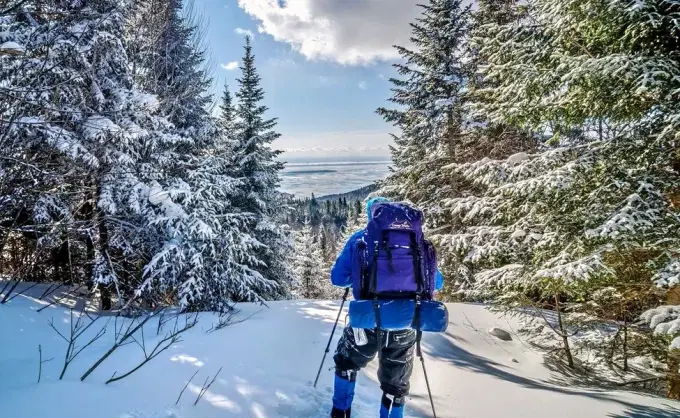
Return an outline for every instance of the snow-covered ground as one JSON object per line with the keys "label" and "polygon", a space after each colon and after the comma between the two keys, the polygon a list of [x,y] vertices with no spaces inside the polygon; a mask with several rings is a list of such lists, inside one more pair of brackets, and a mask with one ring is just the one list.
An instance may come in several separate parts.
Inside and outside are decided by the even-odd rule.
{"label": "snow-covered ground", "polygon": [[[216,318],[210,314],[202,314],[198,325],[184,334],[182,339],[130,377],[108,385],[103,384],[115,371],[119,375],[136,366],[142,356],[142,349],[134,342],[119,349],[82,384],[78,378],[111,346],[114,339],[114,320],[109,321],[106,335],[81,353],[67,371],[63,381],[58,381],[67,344],[47,323],[51,320],[67,337],[70,321],[70,310],[52,305],[38,313],[44,302],[18,297],[0,308],[0,417],[25,418],[143,418],[280,417],[299,418],[328,416],[332,387],[332,360],[329,356],[317,389],[311,387],[339,305],[335,302],[274,302],[267,308],[243,304],[238,317],[249,319],[212,333],[206,333]],[[495,326],[512,331],[513,324],[487,311],[482,305],[451,304],[450,309],[450,326],[447,333],[425,335],[424,346],[438,417],[520,418],[557,417],[667,418],[680,416],[680,403],[624,391],[609,391],[577,387],[544,365],[542,356],[516,338],[507,343],[491,336],[486,331]],[[356,417],[376,417],[380,398],[374,363],[360,375],[354,413]],[[413,385],[408,417],[431,417],[422,370],[417,362],[412,381]],[[157,343],[157,323],[152,319],[145,328],[147,350]],[[214,383],[197,405],[193,404],[205,380],[222,368]],[[43,364],[42,382],[38,384],[38,345],[44,359],[55,359]],[[101,319],[81,337],[85,342],[104,325],[105,319]],[[197,372],[178,404],[176,400],[187,381]]]}

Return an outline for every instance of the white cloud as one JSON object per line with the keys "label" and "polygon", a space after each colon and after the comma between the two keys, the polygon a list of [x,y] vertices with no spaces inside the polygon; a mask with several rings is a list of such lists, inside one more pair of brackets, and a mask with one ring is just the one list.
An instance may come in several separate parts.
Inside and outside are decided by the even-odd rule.
{"label": "white cloud", "polygon": [[358,83],[358,87],[363,90],[365,90],[367,87],[367,85],[365,81],[361,81]]}
{"label": "white cloud", "polygon": [[277,0],[238,0],[239,7],[259,22],[258,32],[270,34],[275,40],[291,44],[296,50],[309,59],[327,60],[349,65],[364,65],[380,60],[391,60],[399,57],[392,45],[409,45],[410,30],[409,25],[421,11],[417,6],[418,0],[356,0],[351,2],[335,0],[288,0],[284,2]]}
{"label": "white cloud", "polygon": [[239,27],[234,30],[235,33],[239,35],[245,36],[249,36],[253,39],[254,35],[252,31],[247,29],[241,28]]}
{"label": "white cloud", "polygon": [[234,70],[238,68],[239,64],[237,61],[233,61],[226,64],[221,64],[221,67],[226,70],[229,71],[230,71]]}

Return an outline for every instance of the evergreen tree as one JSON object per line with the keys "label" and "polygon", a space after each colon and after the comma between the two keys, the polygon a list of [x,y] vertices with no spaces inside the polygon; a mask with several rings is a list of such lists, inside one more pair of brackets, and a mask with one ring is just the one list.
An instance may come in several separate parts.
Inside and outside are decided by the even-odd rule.
{"label": "evergreen tree", "polygon": [[146,41],[147,45],[142,56],[136,58],[144,69],[141,84],[145,89],[154,93],[160,98],[163,112],[175,126],[185,135],[195,138],[211,134],[206,128],[210,128],[208,108],[212,101],[210,92],[212,82],[205,71],[205,53],[200,44],[200,28],[190,20],[181,0],[148,0],[146,9],[142,9],[140,17],[157,23],[157,36]]}
{"label": "evergreen tree", "polygon": [[[677,43],[671,40],[677,31],[674,21],[677,11],[653,1],[639,2],[640,7],[621,8],[619,4],[596,1],[580,2],[577,8],[574,1],[536,0],[530,4],[530,16],[515,22],[487,25],[492,41],[485,43],[480,51],[490,62],[482,73],[492,86],[485,89],[488,100],[479,106],[492,122],[510,123],[545,134],[555,146],[536,154],[518,153],[504,160],[485,160],[446,167],[450,176],[477,186],[477,194],[445,200],[442,205],[464,225],[441,244],[472,269],[467,296],[494,300],[506,308],[536,304],[554,309],[560,322],[550,330],[558,339],[572,366],[569,336],[588,325],[586,304],[602,304],[602,289],[623,295],[630,264],[643,262],[635,280],[654,280],[662,286],[677,283],[677,248],[680,235],[680,218],[671,198],[680,186],[675,151],[677,102],[670,93],[677,90]],[[678,337],[672,322],[677,316],[661,307],[662,316],[646,315],[658,331]],[[610,128],[605,135],[593,128],[596,121],[605,121]],[[617,319],[624,322],[637,314],[626,309]],[[646,304],[625,303],[620,306],[633,306],[638,315]],[[547,328],[541,323],[534,331]],[[573,132],[581,132],[575,141]]]}
{"label": "evergreen tree", "polygon": [[218,125],[221,131],[221,134],[232,141],[235,134],[236,111],[232,101],[232,97],[227,84],[225,84],[223,94],[222,101],[219,108],[220,112],[218,120]]}
{"label": "evergreen tree", "polygon": [[322,251],[319,241],[315,236],[309,222],[306,222],[303,228],[295,233],[295,257],[293,267],[295,277],[292,288],[293,297],[307,299],[323,299],[332,298],[335,292],[330,282],[330,278],[324,270],[324,263]]}
{"label": "evergreen tree", "polygon": [[[155,252],[147,269],[142,290],[149,293],[173,291],[183,307],[194,309],[224,310],[229,308],[231,301],[260,301],[271,297],[280,291],[277,281],[287,276],[275,274],[286,269],[277,265],[286,259],[267,257],[274,245],[285,247],[287,243],[283,234],[271,236],[271,230],[279,232],[281,228],[253,207],[244,207],[244,195],[261,202],[252,186],[262,179],[260,171],[249,171],[252,167],[243,167],[244,152],[259,152],[260,148],[240,149],[246,135],[259,136],[262,123],[255,107],[254,118],[248,119],[252,126],[248,125],[243,114],[237,115],[226,85],[217,122],[211,117],[207,106],[212,101],[208,90],[210,83],[203,68],[205,59],[197,38],[199,28],[190,21],[179,0],[171,0],[153,9],[162,12],[163,19],[158,41],[151,45],[140,64],[148,66],[148,76],[143,82],[161,97],[162,109],[175,124],[183,139],[167,150],[159,162],[167,176],[163,180],[176,190],[160,200],[160,220],[155,224],[165,237],[163,246]],[[277,196],[268,189],[258,190],[272,207]],[[249,132],[238,131],[236,115],[243,126],[249,126]],[[169,212],[162,208],[166,203],[174,209]],[[277,273],[262,274],[266,267]]]}
{"label": "evergreen tree", "polygon": [[273,130],[276,125],[276,119],[264,119],[268,108],[261,104],[264,94],[256,68],[250,38],[246,36],[245,52],[241,68],[242,76],[238,79],[239,89],[236,95],[238,102],[236,109],[237,121],[235,125],[235,177],[245,179],[235,204],[242,212],[252,214],[253,218],[248,229],[261,245],[260,250],[256,252],[257,259],[262,261],[262,265],[252,266],[268,280],[275,281],[281,285],[284,290],[291,280],[291,273],[288,268],[288,260],[292,251],[292,243],[288,231],[278,222],[276,210],[281,203],[277,188],[279,184],[279,171],[283,168],[283,164],[275,159],[281,153],[270,148],[271,143],[281,136]]}
{"label": "evergreen tree", "polygon": [[463,105],[462,96],[468,75],[464,63],[465,41],[469,23],[469,7],[464,7],[460,0],[432,0],[422,6],[423,12],[412,26],[414,50],[397,46],[397,50],[403,58],[404,63],[394,64],[401,78],[390,80],[394,85],[391,101],[397,105],[397,109],[379,108],[378,113],[387,121],[399,128],[402,133],[394,138],[397,147],[392,149],[392,159],[395,167],[394,172],[383,184],[381,193],[415,202],[427,210],[428,206],[436,207],[442,196],[451,196],[453,186],[441,177],[438,168],[450,162],[456,155],[463,123]]}
{"label": "evergreen tree", "polygon": [[[139,263],[140,229],[153,219],[148,198],[149,185],[143,164],[145,155],[156,153],[163,144],[176,141],[172,125],[159,115],[157,99],[134,88],[130,75],[128,58],[121,42],[124,32],[124,9],[117,1],[99,0],[86,3],[76,2],[68,4],[23,2],[14,15],[17,19],[2,20],[2,24],[8,24],[10,36],[27,51],[27,55],[3,56],[1,78],[22,95],[3,95],[11,123],[2,125],[3,150],[15,161],[24,161],[39,174],[38,187],[31,191],[14,189],[12,200],[20,197],[25,203],[8,208],[10,214],[25,222],[31,219],[37,223],[34,257],[39,257],[47,251],[55,256],[55,266],[67,262],[70,278],[74,272],[86,277],[103,290],[103,306],[109,308],[108,288],[113,287],[121,301],[133,292],[138,271],[134,266]],[[25,273],[30,275],[35,263],[30,262]],[[57,267],[56,273],[65,273]]]}
{"label": "evergreen tree", "polygon": [[463,141],[455,162],[466,162],[477,161],[483,158],[502,159],[521,151],[528,152],[534,150],[537,144],[535,138],[523,130],[508,123],[491,122],[483,110],[483,104],[491,99],[487,93],[497,85],[488,78],[483,76],[482,69],[489,65],[489,57],[484,54],[483,46],[494,41],[488,28],[499,25],[509,25],[520,20],[522,16],[515,0],[479,0],[477,9],[472,14],[469,33],[470,41],[468,47],[469,86],[465,95],[466,111],[471,122],[467,124]]}

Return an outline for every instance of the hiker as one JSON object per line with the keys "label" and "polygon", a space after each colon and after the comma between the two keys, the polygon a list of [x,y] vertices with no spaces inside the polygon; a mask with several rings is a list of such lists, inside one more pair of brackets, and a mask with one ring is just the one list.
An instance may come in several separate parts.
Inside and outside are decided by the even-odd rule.
{"label": "hiker", "polygon": [[[415,347],[420,337],[420,313],[416,319],[415,298],[420,303],[420,294],[431,297],[433,291],[443,288],[443,277],[437,269],[433,246],[422,238],[422,213],[402,203],[392,203],[386,198],[376,197],[367,202],[369,225],[351,236],[332,267],[331,278],[333,285],[346,288],[352,286],[354,300],[350,303],[350,325],[345,328],[337,347],[334,357],[336,367],[334,383],[332,418],[349,418],[353,399],[358,371],[365,367],[377,354],[380,360],[378,377],[383,394],[381,402],[380,418],[403,418],[405,397],[409,394]],[[411,303],[412,309],[401,309],[385,312],[384,302],[402,300],[406,303]],[[352,321],[365,321],[368,316],[371,327],[352,327]],[[411,326],[418,320],[418,332]],[[413,260],[416,253],[422,263]],[[374,222],[374,217],[380,216],[380,222]],[[353,303],[358,307],[353,313]],[[424,267],[416,270],[417,264]],[[413,247],[418,247],[419,251],[413,251]],[[382,245],[374,245],[382,240]]]}

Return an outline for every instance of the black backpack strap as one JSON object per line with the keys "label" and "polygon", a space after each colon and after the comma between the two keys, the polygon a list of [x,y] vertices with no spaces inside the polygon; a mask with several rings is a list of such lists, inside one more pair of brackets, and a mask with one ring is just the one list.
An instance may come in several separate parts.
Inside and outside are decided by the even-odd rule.
{"label": "black backpack strap", "polygon": [[362,298],[366,298],[368,294],[369,290],[368,273],[366,270],[367,264],[367,250],[366,252],[367,245],[364,237],[358,242],[357,246],[357,250],[359,253],[358,258],[360,263],[359,270],[360,290],[360,294]]}
{"label": "black backpack strap", "polygon": [[380,310],[379,301],[376,295],[373,301],[376,323],[376,330],[375,328],[377,342],[378,354],[380,360],[382,360],[382,336],[381,323]]}
{"label": "black backpack strap", "polygon": [[424,283],[423,267],[422,256],[418,242],[415,232],[411,232],[410,236],[411,244],[410,244],[412,252],[413,258],[412,256],[414,267],[414,273],[416,277],[417,291],[417,296],[420,297],[422,293],[425,286]]}
{"label": "black backpack strap", "polygon": [[368,293],[364,296],[368,298],[374,296],[377,292],[377,262],[380,248],[380,244],[376,244],[372,258],[371,266],[371,270],[368,279]]}
{"label": "black backpack strap", "polygon": [[421,322],[421,308],[422,304],[420,294],[416,298],[416,302],[414,315],[413,319],[412,326],[416,331],[416,348],[418,357],[422,357],[421,342],[422,337]]}

